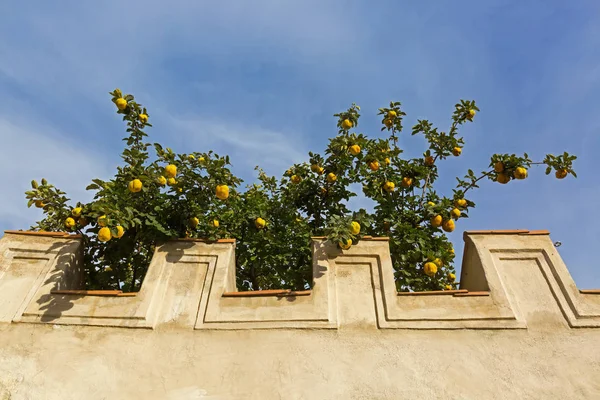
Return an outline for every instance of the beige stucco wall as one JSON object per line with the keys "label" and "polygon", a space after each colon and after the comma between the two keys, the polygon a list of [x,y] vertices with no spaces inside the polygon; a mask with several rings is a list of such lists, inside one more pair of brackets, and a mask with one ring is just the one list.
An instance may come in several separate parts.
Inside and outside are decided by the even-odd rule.
{"label": "beige stucco wall", "polygon": [[79,240],[68,237],[7,233],[0,241],[0,399],[367,399],[600,399],[600,294],[579,292],[547,234],[542,232],[512,231],[467,233],[460,292],[398,295],[395,291],[387,240],[366,240],[343,253],[321,240],[314,241],[313,290],[309,293],[236,296],[234,274],[234,243],[171,242],[158,249],[140,292],[135,296],[94,296],[78,294],[52,294],[52,290],[79,289]]}

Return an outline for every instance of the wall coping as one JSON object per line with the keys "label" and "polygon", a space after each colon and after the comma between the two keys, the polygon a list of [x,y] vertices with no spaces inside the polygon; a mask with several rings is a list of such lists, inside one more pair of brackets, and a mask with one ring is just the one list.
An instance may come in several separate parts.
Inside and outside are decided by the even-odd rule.
{"label": "wall coping", "polygon": [[[376,238],[367,236],[349,249],[343,250],[322,236],[312,237],[313,271],[311,290],[288,290],[238,291],[236,286],[235,240],[174,239],[157,246],[139,292],[125,294],[120,290],[83,290],[82,240],[65,240],[79,237],[62,232],[8,231],[0,241],[0,322],[19,323],[44,323],[153,329],[164,325],[185,327],[196,330],[285,329],[336,329],[352,327],[380,329],[534,329],[547,323],[570,328],[600,328],[600,289],[578,290],[546,231],[514,230],[466,231],[460,285],[456,290],[438,290],[423,292],[397,292],[388,237]],[[178,242],[192,242],[182,247]]]}
{"label": "wall coping", "polygon": [[29,231],[17,230],[5,230],[4,233],[7,234],[28,235],[31,236],[39,236],[55,238],[76,239],[82,238],[82,234],[71,234],[67,232],[57,232],[37,231],[33,231],[27,230]]}

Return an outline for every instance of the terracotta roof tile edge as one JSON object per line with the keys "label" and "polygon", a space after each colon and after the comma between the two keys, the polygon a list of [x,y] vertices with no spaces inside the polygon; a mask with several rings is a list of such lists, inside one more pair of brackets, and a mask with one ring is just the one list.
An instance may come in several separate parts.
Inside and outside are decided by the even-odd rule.
{"label": "terracotta roof tile edge", "polygon": [[118,296],[124,293],[120,290],[53,290],[49,293],[54,294],[80,295],[95,296]]}
{"label": "terracotta roof tile edge", "polygon": [[517,229],[515,230],[479,230],[465,231],[465,234],[517,234],[538,235],[548,235],[551,233],[547,230],[524,230]]}
{"label": "terracotta roof tile edge", "polygon": [[582,289],[578,291],[583,294],[589,294],[600,295],[600,289]]}
{"label": "terracotta roof tile edge", "polygon": [[453,290],[433,291],[411,292],[397,292],[397,295],[402,296],[417,296],[438,295],[449,295],[461,293],[467,293],[468,291],[463,289],[459,289],[457,290]]}
{"label": "terracotta roof tile edge", "polygon": [[223,297],[252,297],[275,296],[306,296],[311,294],[311,290],[298,291],[294,291],[290,290],[281,289],[279,290],[266,290],[254,291],[232,292],[227,292],[223,293]]}
{"label": "terracotta roof tile edge", "polygon": [[471,292],[463,293],[458,293],[454,294],[454,297],[458,297],[477,296],[490,296],[490,292],[488,291],[475,291]]}
{"label": "terracotta roof tile edge", "polygon": [[189,241],[193,242],[212,243],[236,243],[236,239],[232,239],[230,238],[213,240],[196,238],[175,238],[177,239],[172,239],[169,241]]}
{"label": "terracotta roof tile edge", "polygon": [[4,233],[7,234],[32,235],[30,236],[44,236],[58,238],[80,238],[83,236],[80,234],[72,234],[65,232],[56,232],[36,231],[32,231],[10,230],[5,230]]}
{"label": "terracotta roof tile edge", "polygon": [[[389,237],[385,236],[380,237],[364,236],[359,240],[364,241],[389,241]],[[328,238],[325,236],[312,236],[311,239],[316,240],[324,240]]]}
{"label": "terracotta roof tile edge", "polygon": [[530,232],[529,230],[519,229],[515,229],[517,230],[479,230],[465,231],[465,234],[526,234]]}

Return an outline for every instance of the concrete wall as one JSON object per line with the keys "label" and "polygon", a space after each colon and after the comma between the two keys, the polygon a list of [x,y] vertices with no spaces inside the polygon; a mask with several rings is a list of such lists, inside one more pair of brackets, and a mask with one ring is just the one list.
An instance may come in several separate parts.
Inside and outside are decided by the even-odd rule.
{"label": "concrete wall", "polygon": [[313,290],[298,292],[274,291],[238,293],[235,287],[235,242],[226,240],[211,244],[190,240],[172,241],[157,249],[139,294],[81,291],[81,239],[69,235],[7,232],[0,241],[0,399],[413,399],[600,399],[600,291],[579,291],[546,232],[522,231],[466,232],[460,291],[396,294],[387,239],[368,239],[344,252],[321,240],[314,240]]}

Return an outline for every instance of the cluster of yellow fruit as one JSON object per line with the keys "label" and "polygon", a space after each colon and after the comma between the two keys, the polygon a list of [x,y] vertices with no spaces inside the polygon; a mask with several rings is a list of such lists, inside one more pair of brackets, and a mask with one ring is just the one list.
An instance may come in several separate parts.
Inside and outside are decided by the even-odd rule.
{"label": "cluster of yellow fruit", "polygon": [[[317,164],[311,164],[311,171],[321,176],[325,171],[323,167]],[[337,176],[335,173],[331,172],[326,175],[326,181],[331,184],[337,181]],[[300,175],[294,174],[289,178],[293,184],[298,184],[302,181],[302,177]],[[321,192],[323,195],[327,193],[327,188],[321,188]],[[291,174],[291,170],[286,171],[286,175]]]}
{"label": "cluster of yellow fruit", "polygon": [[[115,103],[118,109],[122,111],[126,110],[128,103],[126,99],[122,98],[115,99]],[[142,113],[138,115],[138,119],[145,125],[148,121],[148,115],[144,113]]]}
{"label": "cluster of yellow fruit", "polygon": [[[357,235],[360,233],[361,227],[360,223],[356,221],[352,221],[350,225],[350,230],[352,235]],[[346,250],[350,249],[353,243],[352,239],[347,239],[345,243],[341,241],[338,244],[341,249]]]}
{"label": "cluster of yellow fruit", "polygon": [[[438,214],[433,217],[430,221],[432,226],[436,228],[441,226],[444,231],[448,232],[452,232],[455,228],[455,224],[454,219],[460,218],[461,214],[461,209],[465,209],[468,203],[465,199],[457,199],[454,203],[455,208],[450,211],[451,218],[444,221],[442,216]],[[427,202],[428,206],[433,207],[436,205],[432,202]]]}
{"label": "cluster of yellow fruit", "polygon": [[496,178],[499,183],[504,184],[508,183],[513,177],[520,180],[527,178],[528,172],[526,168],[520,166],[514,169],[511,175],[511,171],[506,170],[504,163],[500,162],[496,162],[494,165],[494,170],[497,174],[497,178]]}
{"label": "cluster of yellow fruit", "polygon": [[107,242],[113,238],[121,238],[124,234],[124,230],[122,226],[118,225],[116,226],[117,234],[113,235],[109,227],[107,227],[108,221],[107,216],[103,215],[97,219],[97,223],[101,228],[98,233],[98,240],[103,242]]}
{"label": "cluster of yellow fruit", "polygon": [[383,122],[385,126],[389,129],[393,127],[395,119],[397,118],[397,112],[393,110],[391,110],[387,112],[386,117]]}
{"label": "cluster of yellow fruit", "polygon": [[[83,226],[87,225],[88,222],[86,218],[81,216],[82,212],[82,208],[80,207],[74,207],[71,213],[71,217],[66,218],[64,223],[66,228],[70,230],[76,226],[76,224],[78,224],[83,227]],[[77,218],[77,221],[74,219]]]}
{"label": "cluster of yellow fruit", "polygon": [[[191,229],[196,229],[199,224],[200,220],[196,217],[191,217],[189,220],[189,225],[193,228]],[[211,223],[214,228],[218,228],[220,225],[220,223],[218,219],[213,219],[213,220]],[[186,232],[188,236],[189,236],[189,232]]]}
{"label": "cluster of yellow fruit", "polygon": [[[436,275],[438,271],[443,265],[443,261],[439,258],[435,258],[434,260],[426,262],[423,267],[423,271],[427,276],[432,277]],[[448,279],[451,283],[455,282],[456,276],[454,273],[448,273]],[[452,285],[446,285],[446,289],[448,290],[452,289]],[[451,249],[451,253],[453,254],[455,250]]]}

